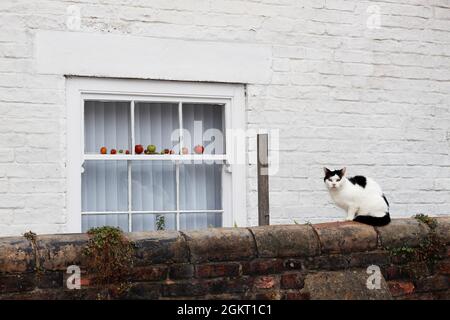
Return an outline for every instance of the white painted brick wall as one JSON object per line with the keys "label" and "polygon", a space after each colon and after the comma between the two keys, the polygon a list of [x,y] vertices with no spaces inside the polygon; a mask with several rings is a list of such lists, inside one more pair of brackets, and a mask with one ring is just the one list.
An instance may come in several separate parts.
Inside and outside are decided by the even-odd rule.
{"label": "white painted brick wall", "polygon": [[[30,229],[39,233],[64,232],[66,199],[65,158],[67,147],[65,141],[65,77],[36,74],[34,67],[34,34],[40,30],[66,30],[66,11],[68,6],[75,5],[81,9],[81,33],[105,33],[184,39],[195,41],[205,40],[268,44],[273,48],[272,80],[269,85],[248,85],[247,126],[252,129],[267,128],[280,129],[280,171],[271,178],[271,223],[313,222],[339,219],[344,216],[330,201],[322,181],[322,166],[338,167],[347,166],[349,174],[367,174],[379,180],[391,203],[393,217],[409,216],[420,212],[439,215],[450,213],[450,5],[447,0],[385,0],[381,2],[349,0],[249,0],[243,1],[205,0],[70,0],[1,0],[0,8],[0,154],[0,235],[20,234]],[[250,225],[257,222],[256,167],[251,163],[248,168],[248,218]],[[368,6],[379,7],[381,26],[375,29],[368,29]],[[255,148],[254,139],[249,139],[249,154],[254,155]]]}

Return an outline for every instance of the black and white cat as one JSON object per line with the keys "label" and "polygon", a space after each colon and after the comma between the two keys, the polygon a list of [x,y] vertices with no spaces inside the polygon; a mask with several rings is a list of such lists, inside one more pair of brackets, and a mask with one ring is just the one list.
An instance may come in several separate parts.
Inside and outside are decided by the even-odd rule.
{"label": "black and white cat", "polygon": [[380,226],[387,225],[390,221],[389,208],[389,204],[380,187],[373,179],[362,176],[356,176],[349,178],[345,178],[346,168],[334,171],[324,168],[324,181],[334,202],[339,207],[347,211],[347,216],[346,220],[351,221],[351,220],[375,226]]}

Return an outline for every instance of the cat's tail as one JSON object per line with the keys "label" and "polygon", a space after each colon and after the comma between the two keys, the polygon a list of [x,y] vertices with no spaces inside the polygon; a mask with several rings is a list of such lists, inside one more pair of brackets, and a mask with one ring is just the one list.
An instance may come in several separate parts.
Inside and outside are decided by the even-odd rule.
{"label": "cat's tail", "polygon": [[386,213],[386,215],[382,217],[364,216],[357,216],[352,220],[354,221],[366,224],[373,226],[384,226],[390,223],[391,220],[390,217],[389,213]]}

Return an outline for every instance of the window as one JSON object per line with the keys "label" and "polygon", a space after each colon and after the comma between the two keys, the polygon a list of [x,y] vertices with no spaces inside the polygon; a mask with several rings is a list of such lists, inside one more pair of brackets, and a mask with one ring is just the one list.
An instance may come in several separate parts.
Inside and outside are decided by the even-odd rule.
{"label": "window", "polygon": [[231,164],[229,152],[246,152],[239,144],[235,144],[226,134],[231,129],[244,129],[243,114],[243,87],[239,85],[194,84],[174,82],[69,78],[67,95],[68,109],[68,189],[69,232],[86,232],[89,228],[107,225],[119,227],[125,231],[184,230],[237,225],[246,225],[245,206],[245,168],[243,164]]}

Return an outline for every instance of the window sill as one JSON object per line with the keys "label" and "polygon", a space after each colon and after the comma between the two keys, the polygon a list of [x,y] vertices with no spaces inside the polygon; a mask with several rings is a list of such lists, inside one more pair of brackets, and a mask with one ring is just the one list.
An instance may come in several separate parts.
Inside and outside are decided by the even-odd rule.
{"label": "window sill", "polygon": [[84,160],[114,160],[142,160],[146,161],[149,160],[160,161],[164,160],[185,161],[214,161],[227,160],[227,155],[207,155],[203,154],[199,155],[187,155],[165,154],[154,154],[150,155],[144,154],[136,155],[128,154],[130,155],[108,154],[84,154]]}

